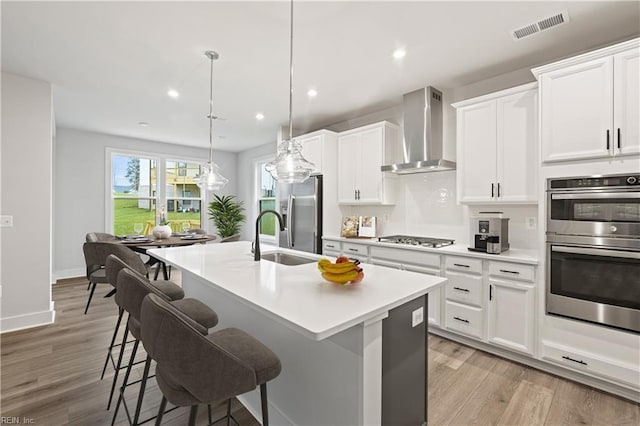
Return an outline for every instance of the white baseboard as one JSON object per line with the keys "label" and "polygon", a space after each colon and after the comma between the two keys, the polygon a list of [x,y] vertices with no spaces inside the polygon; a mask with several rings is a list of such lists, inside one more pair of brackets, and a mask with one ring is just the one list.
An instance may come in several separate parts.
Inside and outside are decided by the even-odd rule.
{"label": "white baseboard", "polygon": [[0,333],[10,332],[44,325],[52,324],[55,319],[55,311],[52,304],[50,310],[3,318],[0,319]]}
{"label": "white baseboard", "polygon": [[56,271],[54,273],[54,284],[58,280],[63,279],[80,277],[84,277],[86,274],[85,268],[74,268],[72,269],[68,269]]}

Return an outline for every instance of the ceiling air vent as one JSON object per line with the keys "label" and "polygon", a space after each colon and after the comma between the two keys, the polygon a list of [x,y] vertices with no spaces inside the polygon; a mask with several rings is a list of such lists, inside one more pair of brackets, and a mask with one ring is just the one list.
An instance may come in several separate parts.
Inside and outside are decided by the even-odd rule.
{"label": "ceiling air vent", "polygon": [[514,40],[518,40],[549,29],[570,21],[567,11],[563,11],[563,12],[541,19],[536,22],[525,25],[517,29],[511,31],[511,35]]}

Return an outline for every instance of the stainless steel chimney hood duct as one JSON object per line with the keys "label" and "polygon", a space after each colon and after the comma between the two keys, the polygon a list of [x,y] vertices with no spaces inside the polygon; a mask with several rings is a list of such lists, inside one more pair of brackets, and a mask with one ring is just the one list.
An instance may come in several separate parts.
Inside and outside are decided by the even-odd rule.
{"label": "stainless steel chimney hood duct", "polygon": [[432,87],[427,87],[403,95],[403,104],[404,138],[403,142],[404,158],[404,163],[381,166],[381,171],[402,174],[408,174],[455,170],[456,166],[455,162],[443,159],[443,127],[442,92]]}

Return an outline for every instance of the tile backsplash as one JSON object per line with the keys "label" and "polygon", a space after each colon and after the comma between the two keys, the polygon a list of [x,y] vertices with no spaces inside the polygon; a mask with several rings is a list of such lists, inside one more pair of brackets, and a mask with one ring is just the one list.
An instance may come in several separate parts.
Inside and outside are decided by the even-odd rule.
{"label": "tile backsplash", "polygon": [[498,205],[468,206],[456,204],[456,171],[445,171],[445,172],[427,173],[397,176],[397,193],[395,194],[396,204],[391,206],[340,206],[343,215],[369,215],[378,217],[380,235],[404,234],[429,237],[452,238],[461,244],[469,244],[470,232],[469,218],[481,211],[502,211],[509,220],[510,247],[522,249],[538,249],[537,229],[527,229],[527,217],[538,221],[537,206],[506,206]]}

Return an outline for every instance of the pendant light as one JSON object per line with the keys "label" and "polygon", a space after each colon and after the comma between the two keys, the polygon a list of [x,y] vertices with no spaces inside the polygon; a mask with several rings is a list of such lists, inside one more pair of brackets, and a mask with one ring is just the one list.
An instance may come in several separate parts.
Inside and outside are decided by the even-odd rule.
{"label": "pendant light", "polygon": [[209,143],[210,147],[209,154],[209,162],[200,165],[200,174],[193,179],[201,190],[210,191],[215,191],[219,190],[229,182],[220,172],[220,168],[213,160],[213,111],[213,61],[218,59],[219,57],[218,53],[214,51],[206,51],[205,56],[210,59],[211,63],[210,68],[210,81],[209,104]]}
{"label": "pendant light", "polygon": [[293,138],[292,111],[293,83],[293,0],[291,0],[290,13],[290,70],[289,105],[289,130],[288,139],[282,141],[277,148],[277,154],[276,158],[267,164],[265,168],[275,180],[287,183],[299,183],[306,180],[314,169],[315,165],[304,158],[302,154],[302,145]]}

